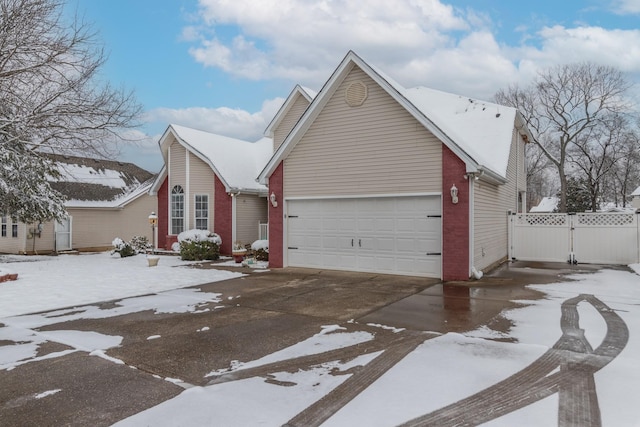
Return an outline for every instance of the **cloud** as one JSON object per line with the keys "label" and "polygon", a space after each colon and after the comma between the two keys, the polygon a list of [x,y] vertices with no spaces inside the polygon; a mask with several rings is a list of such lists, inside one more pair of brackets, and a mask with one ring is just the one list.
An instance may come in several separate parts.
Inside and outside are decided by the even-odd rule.
{"label": "cloud", "polygon": [[520,57],[538,63],[540,67],[566,63],[588,61],[614,66],[624,72],[634,73],[640,71],[640,30],[608,30],[601,27],[593,27],[587,26],[572,28],[566,28],[562,26],[544,27],[538,34],[541,40],[541,48],[524,47],[519,53]]}
{"label": "cloud", "polygon": [[[353,50],[405,86],[423,85],[488,100],[499,89],[513,83],[527,84],[539,69],[560,63],[591,61],[612,65],[631,73],[640,73],[640,32],[636,30],[619,30],[578,24],[573,28],[560,26],[532,27],[528,22],[526,37],[517,32],[523,23],[514,22],[512,30],[520,39],[511,43],[497,41],[494,25],[487,13],[469,8],[462,10],[435,0],[373,0],[365,2],[355,2],[348,0],[264,0],[257,2],[250,0],[199,0],[200,23],[185,30],[185,37],[194,40],[189,51],[195,61],[209,67],[220,69],[233,77],[259,81],[281,80],[319,89],[348,50]],[[631,12],[640,6],[640,0],[619,0],[618,8]]]}
{"label": "cloud", "polygon": [[256,80],[285,79],[316,87],[323,83],[337,62],[350,48],[364,55],[371,54],[388,59],[392,62],[403,61],[419,52],[427,52],[455,42],[448,32],[466,31],[470,26],[453,8],[436,0],[419,0],[405,1],[371,0],[366,2],[313,0],[307,1],[283,0],[263,0],[259,2],[248,0],[227,1],[200,0],[200,12],[207,29],[218,28],[213,34],[202,31],[199,44],[190,49],[190,53],[196,61],[206,66],[219,68],[235,76]]}
{"label": "cloud", "polygon": [[213,108],[195,107],[180,109],[160,108],[149,111],[145,120],[147,124],[156,123],[162,123],[165,127],[169,124],[176,124],[249,141],[255,141],[261,138],[265,129],[284,101],[283,97],[263,101],[261,110],[253,113],[240,109],[234,109],[225,107]]}
{"label": "cloud", "polygon": [[617,13],[622,15],[631,14],[640,14],[640,0],[615,0],[613,3],[613,10]]}

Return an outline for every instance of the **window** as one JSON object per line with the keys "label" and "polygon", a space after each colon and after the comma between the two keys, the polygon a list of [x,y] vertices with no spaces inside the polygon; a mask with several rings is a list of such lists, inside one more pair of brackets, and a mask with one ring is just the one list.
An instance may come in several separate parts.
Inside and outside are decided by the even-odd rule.
{"label": "window", "polygon": [[13,238],[17,238],[18,236],[18,224],[16,223],[12,223],[12,236]]}
{"label": "window", "polygon": [[185,212],[184,207],[184,190],[179,184],[173,187],[171,194],[171,234],[175,235],[181,233],[184,229],[184,216]]}
{"label": "window", "polygon": [[195,228],[202,230],[208,230],[208,195],[195,195]]}
{"label": "window", "polygon": [[3,215],[1,219],[1,237],[7,237],[7,217]]}

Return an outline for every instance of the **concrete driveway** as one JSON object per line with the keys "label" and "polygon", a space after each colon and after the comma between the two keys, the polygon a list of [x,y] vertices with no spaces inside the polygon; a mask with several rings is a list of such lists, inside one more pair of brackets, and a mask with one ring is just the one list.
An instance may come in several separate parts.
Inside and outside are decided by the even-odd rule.
{"label": "concrete driveway", "polygon": [[[467,331],[485,325],[498,330],[510,327],[500,315],[502,310],[515,306],[514,300],[539,298],[539,293],[523,288],[525,283],[553,281],[572,267],[557,266],[553,269],[513,265],[479,281],[442,284],[436,279],[289,268],[262,273],[248,270],[245,277],[198,286],[199,292],[218,295],[216,302],[199,303],[196,310],[180,312],[160,312],[151,309],[123,315],[83,316],[85,312],[108,312],[122,303],[117,301],[44,315],[48,323],[32,330],[45,336],[52,331],[89,331],[123,338],[120,345],[105,351],[73,351],[73,346],[53,338],[41,345],[35,358],[10,370],[0,370],[0,426],[43,425],[106,426],[178,395],[186,388],[232,379],[224,376],[212,378],[209,373],[227,368],[235,361],[255,360],[297,343],[315,334],[325,325],[339,325],[349,330],[371,330],[376,336],[372,342],[336,353],[333,357],[351,357],[385,349],[385,355],[364,380],[353,382],[343,393],[324,400],[321,408],[311,408],[292,421],[291,426],[317,423],[319,413],[329,413],[366,387],[387,369],[422,342],[438,333]],[[322,356],[292,359],[279,365],[278,369],[295,369],[317,363]],[[242,371],[245,376],[264,375],[275,367],[267,365],[258,369]],[[374,326],[385,325],[407,329],[399,334]],[[44,389],[53,391],[45,400],[38,397]],[[14,342],[0,342],[0,349]],[[211,264],[200,268],[215,268]]]}

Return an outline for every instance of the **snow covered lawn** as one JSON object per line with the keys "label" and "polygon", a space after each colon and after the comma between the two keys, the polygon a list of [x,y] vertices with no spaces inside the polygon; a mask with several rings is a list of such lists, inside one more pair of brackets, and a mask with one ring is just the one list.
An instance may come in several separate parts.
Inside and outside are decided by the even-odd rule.
{"label": "snow covered lawn", "polygon": [[[506,332],[498,333],[485,327],[463,334],[449,333],[424,341],[325,421],[323,426],[396,426],[479,393],[520,372],[550,350],[563,334],[560,324],[562,303],[583,294],[595,296],[621,318],[629,331],[629,338],[621,352],[594,375],[598,406],[604,426],[638,426],[637,397],[640,391],[640,277],[632,272],[617,270],[604,270],[591,274],[576,274],[563,283],[530,286],[546,294],[544,299],[521,301],[524,306],[502,313],[514,326]],[[199,303],[216,300],[220,295],[172,289],[240,276],[231,272],[190,268],[176,257],[161,257],[158,267],[149,268],[143,256],[121,259],[104,253],[91,255],[27,258],[30,262],[18,262],[9,264],[19,275],[19,281],[0,283],[0,323],[6,324],[1,339],[22,343],[12,349],[6,346],[6,360],[0,359],[0,369],[12,369],[46,340],[62,342],[80,351],[85,351],[115,363],[123,363],[107,356],[107,350],[120,345],[119,338],[83,331],[58,331],[32,332],[43,325],[75,319],[107,317],[154,307],[157,312],[196,312]],[[362,367],[366,370],[386,349],[353,358],[331,360],[293,372],[270,372],[269,377],[255,376],[224,382],[211,381],[208,386],[190,386],[178,396],[121,421],[118,426],[222,425],[227,426],[265,425],[279,427],[345,383]],[[234,361],[227,369],[207,373],[206,379],[300,357],[355,345],[375,338],[372,334],[358,329],[365,326],[351,321],[349,333],[340,325],[327,325],[305,340],[258,360]],[[529,405],[488,421],[487,426],[525,426],[558,425],[559,394],[554,393]],[[577,304],[580,326],[592,349],[599,347],[608,330],[600,312],[585,301]],[[114,308],[100,309],[94,306],[58,311],[54,313],[6,318],[15,315],[131,296]],[[43,390],[38,399],[61,393],[52,385],[51,390]],[[508,403],[512,395],[503,392],[497,398]],[[553,378],[561,369],[557,368],[542,378]],[[162,291],[159,295],[132,297]],[[395,325],[373,325],[387,329]],[[148,340],[161,337],[153,334]],[[403,334],[402,328],[393,333]]]}
{"label": "snow covered lawn", "polygon": [[240,273],[217,270],[189,268],[195,262],[186,262],[175,256],[161,256],[157,267],[149,267],[144,255],[121,258],[108,252],[87,254],[51,256],[0,256],[0,269],[8,269],[18,274],[18,280],[0,283],[0,318],[61,308],[153,293],[239,277]]}

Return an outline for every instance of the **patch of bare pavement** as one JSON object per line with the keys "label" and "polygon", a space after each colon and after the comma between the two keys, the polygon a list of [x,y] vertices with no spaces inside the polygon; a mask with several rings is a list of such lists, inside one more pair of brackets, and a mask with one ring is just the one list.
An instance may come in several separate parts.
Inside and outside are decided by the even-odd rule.
{"label": "patch of bare pavement", "polygon": [[[31,330],[36,335],[59,330],[88,331],[123,338],[119,346],[100,352],[87,351],[50,340],[40,346],[38,354],[10,369],[0,370],[0,426],[46,425],[107,426],[176,396],[186,388],[255,377],[271,381],[275,372],[294,372],[329,361],[348,361],[362,355],[383,351],[366,366],[334,374],[351,376],[326,396],[290,420],[288,426],[307,426],[320,425],[424,341],[447,332],[465,332],[483,325],[505,332],[511,325],[499,313],[516,305],[512,300],[535,299],[542,295],[523,286],[529,283],[548,283],[576,270],[570,267],[531,266],[512,264],[479,281],[447,284],[423,278],[300,269],[285,269],[259,273],[248,271],[245,277],[195,287],[202,292],[220,294],[220,301],[200,304],[196,312],[160,313],[150,310],[102,318],[61,319]],[[340,349],[212,376],[211,372],[223,372],[236,360],[247,361],[256,360],[305,340],[317,333],[323,325],[339,325],[349,331],[368,331],[374,336],[373,340]],[[578,376],[562,368],[550,386],[543,377],[536,386],[573,394],[577,386],[590,404],[590,414],[598,407],[588,391],[594,369],[588,369]],[[572,347],[567,339],[557,344],[548,357],[557,365],[565,366],[571,359],[567,354],[591,354],[591,349],[582,346]],[[524,384],[531,384],[531,375],[525,372],[526,382],[517,377],[495,389],[496,394],[524,389]],[[410,425],[441,425],[443,415],[439,412],[413,421]],[[469,413],[466,402],[444,410],[448,414]],[[118,307],[118,300],[97,306],[100,311]],[[624,334],[618,332],[614,345],[623,346]],[[0,341],[0,348],[15,345],[13,341]],[[379,327],[381,324],[406,330],[392,330]],[[579,377],[579,382],[565,382],[568,377]],[[544,370],[529,368],[539,377]],[[480,406],[494,403],[482,401]]]}

